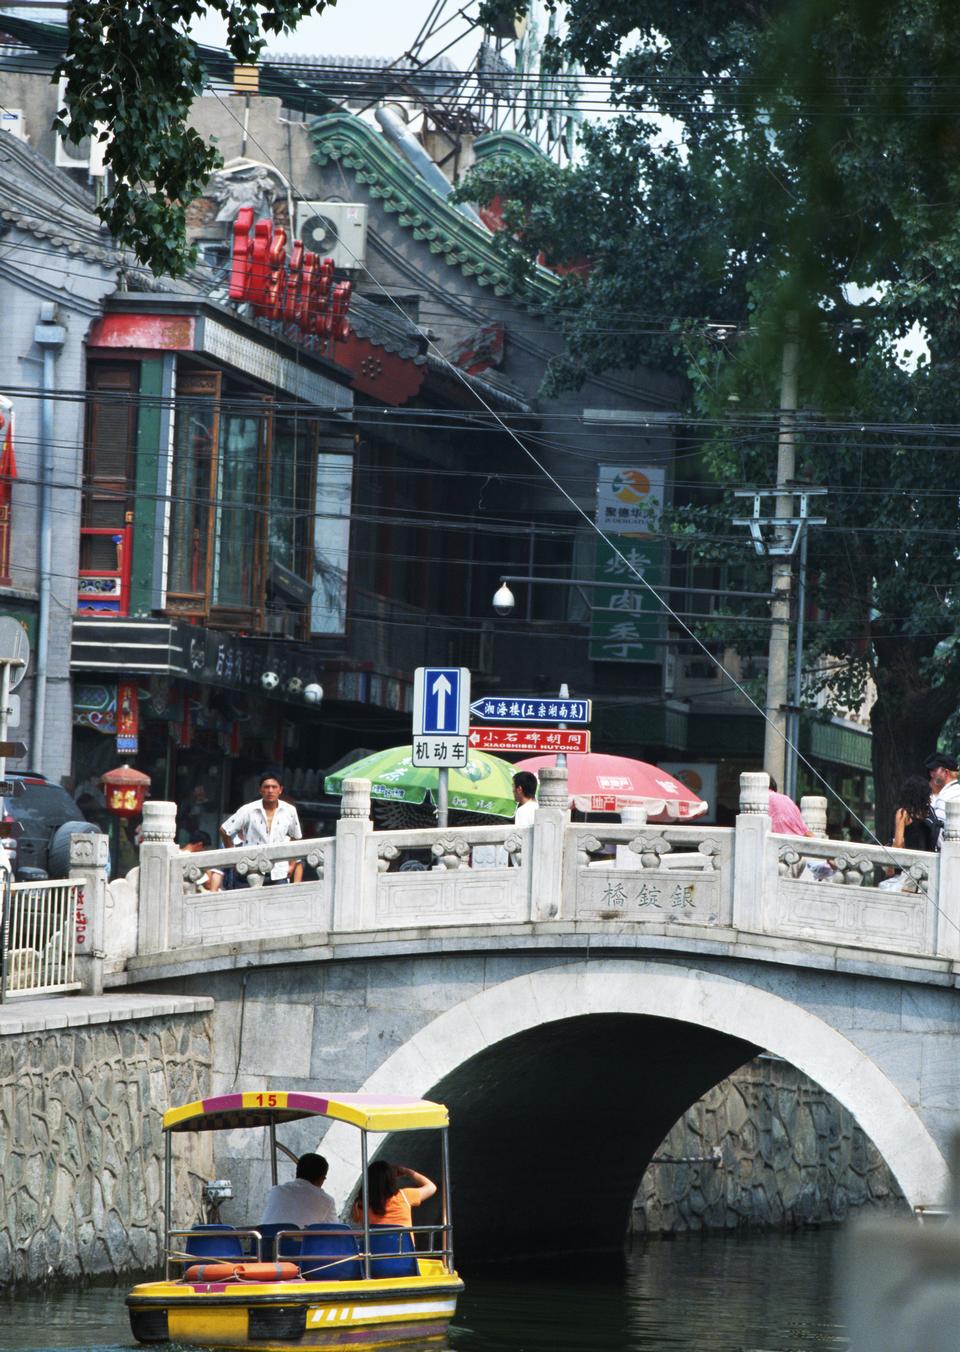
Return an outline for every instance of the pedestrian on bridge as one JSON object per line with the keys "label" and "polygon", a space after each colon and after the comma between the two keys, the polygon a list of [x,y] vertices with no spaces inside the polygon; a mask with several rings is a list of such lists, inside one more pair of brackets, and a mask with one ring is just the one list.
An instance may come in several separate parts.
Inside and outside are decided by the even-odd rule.
{"label": "pedestrian on bridge", "polygon": [[[956,758],[947,754],[936,752],[928,757],[924,763],[932,796],[931,806],[942,827],[946,822],[946,802],[960,798],[960,781],[958,781],[958,763]],[[942,835],[938,845],[942,843]]]}
{"label": "pedestrian on bridge", "polygon": [[[280,772],[268,769],[261,776],[259,782],[261,799],[245,804],[223,822],[220,828],[220,838],[225,847],[281,844],[289,840],[302,840],[302,831],[296,809],[289,803],[282,801],[283,786]],[[265,886],[301,881],[304,866],[301,860],[277,860],[271,868],[269,877],[263,880]]]}
{"label": "pedestrian on bridge", "polygon": [[518,826],[529,826],[533,824],[538,805],[536,799],[538,784],[536,776],[531,771],[519,771],[513,775],[513,794],[517,806],[515,811],[514,824]]}

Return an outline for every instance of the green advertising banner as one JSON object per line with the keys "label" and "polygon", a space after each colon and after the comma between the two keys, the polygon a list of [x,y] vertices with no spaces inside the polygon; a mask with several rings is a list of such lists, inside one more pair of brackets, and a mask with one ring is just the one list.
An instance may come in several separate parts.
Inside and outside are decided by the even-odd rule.
{"label": "green advertising banner", "polygon": [[593,587],[589,657],[591,661],[632,662],[661,662],[664,648],[652,641],[662,636],[664,611],[654,597],[639,585],[638,571],[656,589],[666,582],[666,545],[654,535],[666,488],[663,465],[639,467],[605,466],[598,467],[596,522],[607,538],[598,538],[594,578],[610,585]]}
{"label": "green advertising banner", "polygon": [[642,662],[660,662],[663,654],[663,647],[649,641],[662,635],[663,609],[648,591],[632,589],[639,581],[624,559],[658,589],[665,580],[665,546],[660,541],[611,535],[611,543],[598,539],[595,575],[597,579],[610,580],[610,585],[593,587],[592,600],[595,608],[592,613],[589,656],[591,661]]}

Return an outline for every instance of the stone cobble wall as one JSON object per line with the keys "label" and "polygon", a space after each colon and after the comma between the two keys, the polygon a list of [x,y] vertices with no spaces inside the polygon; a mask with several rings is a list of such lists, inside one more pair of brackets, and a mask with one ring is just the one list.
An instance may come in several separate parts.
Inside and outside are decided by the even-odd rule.
{"label": "stone cobble wall", "polygon": [[[634,1203],[630,1230],[635,1234],[681,1233],[685,1231],[800,1226],[843,1222],[854,1208],[905,1206],[902,1194],[879,1153],[845,1109],[793,1066],[771,1057],[758,1057],[709,1091],[677,1122],[655,1153],[661,1159],[648,1166]],[[706,1162],[683,1162],[712,1157]]]}
{"label": "stone cobble wall", "polygon": [[[162,1244],[163,1136],[160,1127],[162,1113],[173,1104],[189,1102],[208,1094],[211,1059],[211,1022],[208,1014],[184,1014],[0,1037],[0,1283],[143,1270],[156,1265]],[[174,1148],[176,1195],[198,1200],[202,1180],[213,1176],[210,1137],[180,1134]]]}

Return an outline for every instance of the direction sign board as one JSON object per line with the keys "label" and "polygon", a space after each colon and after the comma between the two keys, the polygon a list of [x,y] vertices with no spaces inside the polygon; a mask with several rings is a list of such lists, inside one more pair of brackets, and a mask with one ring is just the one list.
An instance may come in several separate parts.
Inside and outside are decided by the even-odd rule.
{"label": "direction sign board", "polygon": [[470,706],[471,713],[480,719],[501,722],[517,721],[529,725],[560,723],[582,726],[589,723],[591,716],[591,700],[535,696],[522,696],[504,696],[488,697],[474,701]]}
{"label": "direction sign board", "polygon": [[470,687],[470,670],[466,668],[436,667],[416,668],[414,682],[413,737],[427,736],[466,737],[469,725]]}
{"label": "direction sign board", "polygon": [[412,747],[412,759],[414,766],[432,768],[455,768],[465,765],[468,759],[467,736],[421,735],[414,735]]}
{"label": "direction sign board", "polygon": [[24,678],[29,660],[30,652],[29,638],[22,624],[12,616],[0,616],[0,663],[6,662],[10,664],[10,690],[14,689]]}
{"label": "direction sign board", "polygon": [[0,741],[0,758],[10,758],[17,759],[25,757],[27,753],[27,747],[25,743],[18,741]]}
{"label": "direction sign board", "polygon": [[590,748],[590,730],[516,727],[483,727],[470,728],[469,741],[471,749],[494,752],[515,751],[529,754],[544,753],[587,753]]}

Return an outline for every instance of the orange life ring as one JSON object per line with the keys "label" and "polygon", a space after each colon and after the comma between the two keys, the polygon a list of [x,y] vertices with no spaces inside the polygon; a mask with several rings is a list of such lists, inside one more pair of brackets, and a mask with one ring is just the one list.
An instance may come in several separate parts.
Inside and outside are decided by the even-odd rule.
{"label": "orange life ring", "polygon": [[229,1262],[194,1264],[187,1268],[184,1274],[184,1280],[190,1282],[221,1282],[233,1279],[240,1265]]}
{"label": "orange life ring", "polygon": [[299,1278],[300,1272],[298,1265],[292,1262],[255,1262],[237,1264],[234,1269],[237,1280],[253,1282],[278,1282],[287,1281]]}

